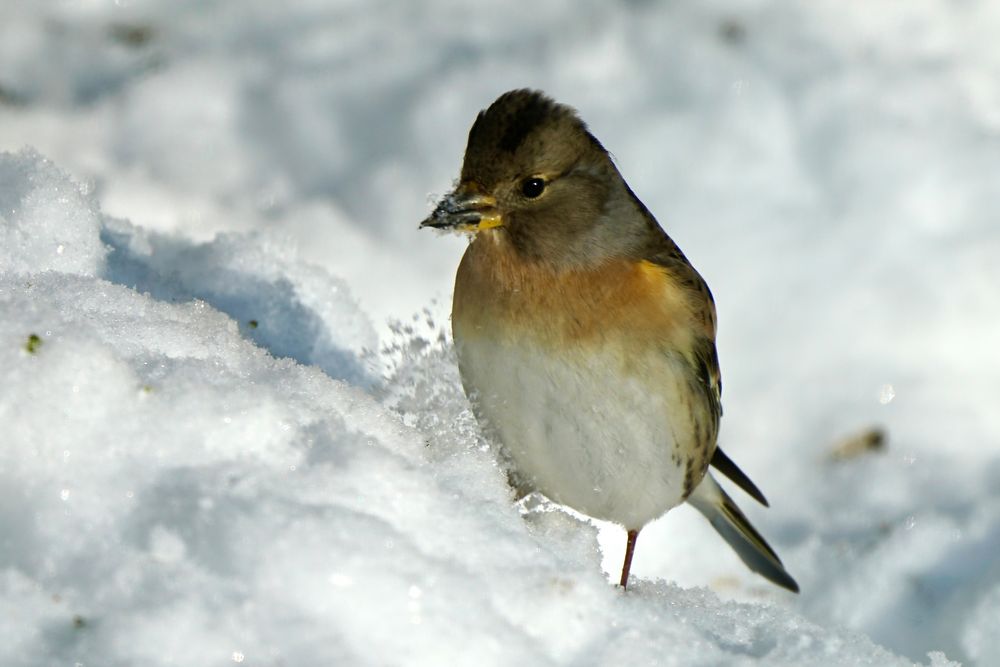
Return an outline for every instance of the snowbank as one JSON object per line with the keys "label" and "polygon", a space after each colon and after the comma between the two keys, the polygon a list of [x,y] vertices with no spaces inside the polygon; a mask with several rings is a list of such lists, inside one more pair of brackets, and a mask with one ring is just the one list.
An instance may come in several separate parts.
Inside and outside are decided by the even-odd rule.
{"label": "snowbank", "polygon": [[[444,2],[289,0],[89,2],[6,2],[0,28],[0,151],[32,145],[83,184],[83,191],[30,152],[5,157],[0,165],[0,242],[3,420],[0,494],[22,494],[0,508],[0,565],[10,578],[0,603],[24,622],[0,627],[35,643],[19,655],[31,665],[83,654],[110,657],[111,618],[154,624],[148,606],[184,650],[217,619],[260,618],[246,636],[324,656],[356,637],[414,638],[386,619],[391,602],[361,589],[344,626],[291,610],[279,621],[250,575],[233,573],[258,555],[201,546],[187,520],[135,519],[136,531],[74,524],[51,538],[29,508],[47,498],[69,511],[89,484],[103,494],[130,489],[151,465],[106,464],[61,478],[29,454],[50,442],[75,457],[86,447],[104,457],[133,441],[155,439],[166,464],[235,445],[303,472],[304,425],[318,423],[313,441],[323,451],[349,452],[343,433],[366,434],[351,416],[325,427],[338,408],[318,408],[299,419],[300,403],[327,395],[284,378],[304,374],[320,387],[340,387],[401,435],[372,439],[377,449],[411,451],[417,483],[388,472],[382,485],[410,489],[399,511],[414,511],[413,544],[441,538],[407,571],[469,576],[470,590],[443,587],[456,610],[422,616],[449,619],[462,634],[476,615],[506,619],[504,646],[545,656],[536,662],[598,662],[609,650],[611,613],[631,622],[631,604],[656,614],[675,605],[705,646],[705,661],[819,661],[849,629],[912,661],[938,650],[967,664],[1000,664],[995,626],[1000,614],[1000,410],[1000,300],[999,152],[1000,112],[1000,6],[987,0],[865,3],[761,1],[491,3],[474,9]],[[680,508],[644,530],[633,571],[642,584],[622,600],[597,580],[595,559],[614,571],[623,547],[619,529],[592,530],[558,514],[517,516],[464,407],[442,329],[462,241],[417,231],[417,223],[457,173],[466,131],[476,112],[506,88],[535,86],[578,108],[638,193],[705,276],[718,300],[725,411],[722,442],[773,502],[767,510],[740,501],[804,587],[800,597],[785,596],[749,573],[696,514]],[[124,530],[120,543],[218,574],[229,594],[210,584],[186,594],[201,611],[149,603],[169,587],[134,588],[128,613],[87,593],[68,610],[68,589],[106,587],[99,559],[76,531],[99,543]],[[565,599],[594,640],[585,648],[546,611],[558,606],[550,588],[565,571],[575,583]],[[887,432],[887,449],[834,462],[829,451],[838,439],[874,426]],[[319,581],[345,570],[311,570],[348,552],[299,546],[300,577]],[[741,608],[759,620],[732,625],[736,643],[710,634],[702,613],[716,603],[724,624]],[[781,617],[815,634],[810,645],[790,649],[769,619]],[[665,621],[655,631],[677,642],[656,659],[693,662],[675,623]],[[239,526],[240,535],[268,535],[257,551],[275,548],[291,510],[265,529]],[[242,485],[232,513],[279,512]],[[460,531],[417,514],[436,499]],[[861,639],[842,658],[886,662]],[[353,539],[400,542],[394,524],[382,532],[358,530]],[[377,500],[358,494],[359,515],[384,511],[389,489]],[[69,560],[58,581],[40,568],[61,553]],[[150,414],[129,438],[115,436],[139,410]],[[195,465],[189,486],[222,493]],[[197,532],[238,541],[227,521]],[[236,611],[228,602],[251,593],[265,605]],[[147,514],[201,511],[154,502]],[[125,516],[129,499],[91,516]],[[481,540],[517,564],[499,566]],[[31,495],[44,472],[55,490]],[[85,626],[68,630],[64,619],[80,612]],[[143,634],[155,649],[168,639],[152,630]],[[210,551],[230,569],[197,560]],[[420,604],[434,587],[418,580]],[[53,615],[35,623],[27,609]]]}
{"label": "snowbank", "polygon": [[[487,450],[478,442],[447,351],[426,352],[403,361],[386,399],[398,412],[314,367],[275,357],[249,339],[254,331],[193,295],[202,293],[225,303],[239,277],[245,298],[260,291],[260,318],[282,317],[290,293],[265,289],[283,280],[314,296],[337,281],[246,239],[229,238],[200,249],[105,218],[93,201],[52,165],[31,152],[0,155],[5,191],[20,194],[5,200],[0,216],[10,258],[0,277],[0,367],[5,368],[0,403],[5,445],[0,450],[0,563],[0,663],[13,666],[47,664],[511,664],[830,664],[910,664],[852,632],[822,628],[781,607],[720,601],[712,592],[641,580],[627,595],[611,586],[601,572],[595,529],[559,511],[537,511],[522,518]],[[274,327],[263,345],[295,347],[300,336],[323,339],[343,324],[351,334],[366,333],[341,286],[336,314],[313,313],[319,324],[307,334]],[[15,233],[24,228],[45,230],[49,243]]]}
{"label": "snowbank", "polygon": [[8,155],[0,164],[0,210],[5,218],[0,233],[0,268],[6,272],[28,273],[51,270],[88,276],[97,275],[103,268],[106,251],[99,238],[100,216],[91,198],[85,196],[76,185],[60,174],[56,167],[32,151],[26,151],[18,160]]}

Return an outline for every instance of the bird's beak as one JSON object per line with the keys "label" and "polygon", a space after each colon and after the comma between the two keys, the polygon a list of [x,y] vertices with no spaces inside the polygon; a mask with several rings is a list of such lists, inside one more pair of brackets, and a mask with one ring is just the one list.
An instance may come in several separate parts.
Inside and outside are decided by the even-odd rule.
{"label": "bird's beak", "polygon": [[421,229],[425,227],[474,233],[487,229],[498,227],[504,223],[494,197],[482,193],[474,183],[462,183],[451,193],[443,197],[431,214],[419,224]]}

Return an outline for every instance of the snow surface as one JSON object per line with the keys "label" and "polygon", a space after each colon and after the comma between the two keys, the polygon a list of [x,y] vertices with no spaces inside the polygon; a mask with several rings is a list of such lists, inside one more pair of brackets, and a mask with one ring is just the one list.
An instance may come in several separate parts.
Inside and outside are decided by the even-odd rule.
{"label": "snow surface", "polygon": [[[24,2],[4,2],[0,33],[0,254],[0,665],[632,664],[1000,664],[1000,410],[1000,219],[1000,6],[989,2],[744,2],[496,4],[487,11],[441,3],[229,0]],[[680,508],[642,533],[627,595],[608,584],[625,538],[543,504],[527,512],[514,504],[461,394],[445,330],[450,284],[463,242],[416,230],[432,194],[450,187],[473,115],[508,87],[538,86],[579,109],[634,187],[706,277],[718,300],[726,411],[721,441],[770,498],[770,510],[735,496],[802,584],[801,596],[785,594],[750,574],[696,513]],[[887,450],[837,462],[829,456],[835,441],[875,424],[888,433]]]}

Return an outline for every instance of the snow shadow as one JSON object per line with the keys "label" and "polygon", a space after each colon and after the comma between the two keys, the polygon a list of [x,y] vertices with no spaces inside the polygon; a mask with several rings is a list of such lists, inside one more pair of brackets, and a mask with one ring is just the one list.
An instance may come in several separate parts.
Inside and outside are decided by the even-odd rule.
{"label": "snow shadow", "polygon": [[303,364],[317,366],[332,378],[365,388],[375,386],[375,375],[364,361],[365,349],[374,349],[375,337],[369,322],[350,297],[342,283],[325,272],[290,261],[266,241],[254,237],[222,236],[209,243],[196,243],[186,239],[147,232],[123,222],[111,222],[102,229],[101,240],[109,249],[103,278],[137,290],[159,300],[177,303],[199,299],[236,320],[242,336],[277,357],[286,357]]}

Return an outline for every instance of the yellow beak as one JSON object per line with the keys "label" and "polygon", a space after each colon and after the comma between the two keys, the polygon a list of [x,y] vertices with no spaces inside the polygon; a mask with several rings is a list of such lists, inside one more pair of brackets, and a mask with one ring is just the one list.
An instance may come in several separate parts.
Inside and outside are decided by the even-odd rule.
{"label": "yellow beak", "polygon": [[420,223],[421,228],[428,227],[473,233],[502,226],[503,220],[494,197],[481,193],[480,188],[475,183],[462,183],[451,193],[442,198],[432,213]]}

